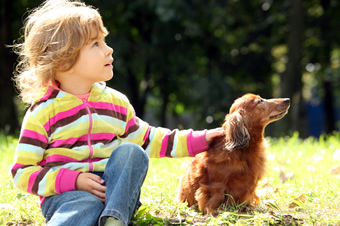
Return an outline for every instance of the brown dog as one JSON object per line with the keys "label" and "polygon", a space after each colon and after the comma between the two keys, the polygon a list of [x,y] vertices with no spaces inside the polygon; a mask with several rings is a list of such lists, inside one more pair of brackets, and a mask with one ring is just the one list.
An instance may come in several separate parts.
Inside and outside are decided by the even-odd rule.
{"label": "brown dog", "polygon": [[258,182],[264,174],[266,161],[265,150],[264,129],[269,123],[280,119],[285,116],[290,106],[290,98],[272,99],[265,100],[259,96],[252,94],[246,94],[233,103],[223,125],[225,132],[225,137],[217,138],[210,146],[209,150],[196,156],[192,161],[182,179],[178,198],[181,203],[187,201],[189,207],[198,202],[199,209],[204,212],[212,213],[223,203],[231,204],[232,200],[229,196],[232,196],[235,204],[240,204],[244,203],[248,206],[253,206],[257,198],[255,191]]}

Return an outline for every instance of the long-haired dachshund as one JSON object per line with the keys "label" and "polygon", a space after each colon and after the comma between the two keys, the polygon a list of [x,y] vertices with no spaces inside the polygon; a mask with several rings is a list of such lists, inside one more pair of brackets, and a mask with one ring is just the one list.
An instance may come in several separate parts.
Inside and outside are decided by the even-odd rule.
{"label": "long-haired dachshund", "polygon": [[255,193],[257,184],[264,174],[266,158],[265,153],[265,148],[264,129],[269,123],[280,119],[286,115],[290,106],[290,98],[268,99],[264,99],[259,96],[252,94],[247,94],[235,100],[231,107],[229,114],[226,115],[223,127],[225,131],[225,136],[220,138],[216,138],[212,143],[209,150],[198,155],[193,159],[182,179],[178,198],[181,203],[187,201],[189,207],[198,202],[199,210],[208,213],[213,213],[223,203],[232,204],[230,203],[240,204],[244,203],[248,206],[253,206],[258,198]]}

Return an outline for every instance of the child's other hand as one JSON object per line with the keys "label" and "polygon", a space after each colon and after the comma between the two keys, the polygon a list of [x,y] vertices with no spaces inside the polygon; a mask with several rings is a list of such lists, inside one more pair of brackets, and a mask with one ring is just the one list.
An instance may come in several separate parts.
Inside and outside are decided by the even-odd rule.
{"label": "child's other hand", "polygon": [[207,131],[205,137],[208,144],[210,144],[214,138],[219,137],[224,135],[224,131],[222,127],[217,128],[208,130]]}
{"label": "child's other hand", "polygon": [[86,191],[94,195],[103,202],[105,202],[105,193],[106,187],[103,185],[105,181],[102,179],[97,175],[90,173],[82,173],[78,175],[76,182],[76,188],[79,190]]}

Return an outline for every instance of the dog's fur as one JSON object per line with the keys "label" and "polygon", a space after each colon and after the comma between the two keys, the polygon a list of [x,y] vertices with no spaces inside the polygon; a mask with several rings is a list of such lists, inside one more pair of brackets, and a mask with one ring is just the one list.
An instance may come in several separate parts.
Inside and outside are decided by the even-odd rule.
{"label": "dog's fur", "polygon": [[[223,127],[226,136],[214,139],[208,151],[197,155],[192,161],[182,179],[178,198],[181,203],[187,201],[189,207],[197,203],[200,210],[206,213],[213,213],[223,203],[231,204],[231,202],[238,204],[244,203],[248,206],[253,206],[258,198],[255,193],[255,190],[258,182],[264,174],[266,161],[265,150],[264,129],[269,123],[280,119],[286,115],[290,105],[290,98],[270,99],[267,100],[253,94],[247,94],[235,100],[228,115],[226,115]],[[233,200],[229,198],[232,196]]]}

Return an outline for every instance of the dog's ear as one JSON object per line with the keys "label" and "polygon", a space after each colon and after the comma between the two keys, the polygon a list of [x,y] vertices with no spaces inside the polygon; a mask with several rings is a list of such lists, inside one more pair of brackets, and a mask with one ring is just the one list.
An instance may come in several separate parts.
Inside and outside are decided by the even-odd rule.
{"label": "dog's ear", "polygon": [[250,137],[249,133],[245,125],[244,120],[241,114],[237,111],[233,113],[226,116],[225,123],[224,121],[223,127],[225,130],[226,137],[225,138],[225,149],[231,151],[238,148],[244,147],[248,144]]}

